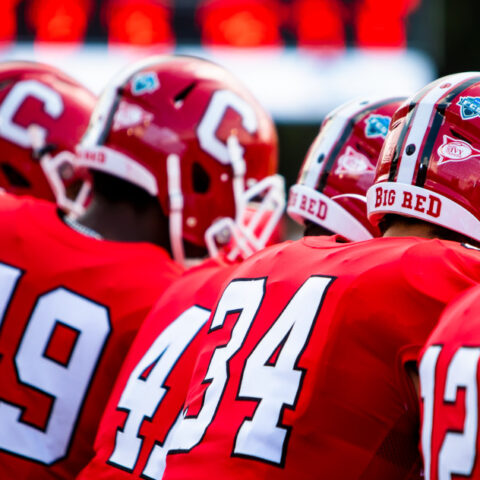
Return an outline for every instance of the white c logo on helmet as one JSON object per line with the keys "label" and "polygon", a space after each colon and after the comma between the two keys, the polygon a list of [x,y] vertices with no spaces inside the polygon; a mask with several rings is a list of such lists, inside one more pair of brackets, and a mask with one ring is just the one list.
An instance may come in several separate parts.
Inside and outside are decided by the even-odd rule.
{"label": "white c logo on helmet", "polygon": [[[35,98],[43,104],[45,112],[52,118],[58,118],[62,113],[64,109],[62,98],[59,93],[39,82],[34,80],[27,80],[16,84],[7,95],[0,107],[0,135],[6,139],[22,147],[27,148],[32,147],[32,138],[27,128],[14,123],[13,119],[24,101],[30,96]],[[37,125],[37,135],[39,135],[41,143],[44,143],[47,133],[46,129]]]}

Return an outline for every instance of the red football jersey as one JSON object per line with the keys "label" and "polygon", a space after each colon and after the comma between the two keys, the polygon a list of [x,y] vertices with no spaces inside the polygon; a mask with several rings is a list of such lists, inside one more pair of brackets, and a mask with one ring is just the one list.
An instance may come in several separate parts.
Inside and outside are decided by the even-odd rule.
{"label": "red football jersey", "polygon": [[98,423],[123,357],[141,323],[157,299],[181,275],[181,268],[172,261],[164,250],[151,244],[104,241],[82,235],[69,227],[58,217],[55,205],[39,200],[2,195],[0,199],[0,413],[0,479],[57,479],[74,477],[93,455],[93,442]]}
{"label": "red football jersey", "polygon": [[78,480],[103,479],[161,478],[164,469],[166,452],[174,426],[182,410],[191,374],[196,358],[198,347],[213,305],[224,281],[238,264],[227,264],[219,259],[211,259],[188,271],[167,291],[156,305],[140,329],[121,370],[101,421],[95,443],[95,457],[79,475]]}
{"label": "red football jersey", "polygon": [[213,311],[205,343],[200,349],[186,400],[185,418],[180,422],[170,443],[164,479],[315,479],[403,479],[420,477],[420,455],[418,449],[419,412],[414,389],[405,372],[405,364],[415,359],[447,302],[480,280],[480,254],[453,242],[412,238],[384,238],[349,244],[335,243],[336,238],[309,238],[267,249],[239,266],[225,288]]}
{"label": "red football jersey", "polygon": [[478,433],[479,399],[480,319],[480,287],[474,287],[449,306],[442,315],[438,325],[428,340],[422,354],[419,371],[420,375],[422,426],[421,444],[425,468],[425,478],[429,480],[459,478],[480,479],[480,466],[477,459],[480,448]]}

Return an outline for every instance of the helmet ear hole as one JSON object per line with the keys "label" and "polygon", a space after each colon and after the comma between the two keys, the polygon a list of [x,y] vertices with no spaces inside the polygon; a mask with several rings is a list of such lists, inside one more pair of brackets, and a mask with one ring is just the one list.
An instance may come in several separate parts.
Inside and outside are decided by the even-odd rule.
{"label": "helmet ear hole", "polygon": [[12,166],[6,163],[0,163],[0,167],[3,173],[12,187],[28,188],[32,187],[30,183],[19,171]]}
{"label": "helmet ear hole", "polygon": [[360,142],[356,142],[356,144],[355,145],[357,150],[364,155],[369,156],[373,155],[372,154],[372,152],[365,148]]}
{"label": "helmet ear hole", "polygon": [[199,194],[205,193],[209,190],[210,186],[210,178],[206,170],[199,163],[195,162],[193,165],[192,174],[192,178],[193,190],[197,193],[201,193]]}
{"label": "helmet ear hole", "polygon": [[450,130],[451,134],[457,138],[458,138],[464,141],[469,142],[469,140],[465,137],[453,129],[451,127]]}

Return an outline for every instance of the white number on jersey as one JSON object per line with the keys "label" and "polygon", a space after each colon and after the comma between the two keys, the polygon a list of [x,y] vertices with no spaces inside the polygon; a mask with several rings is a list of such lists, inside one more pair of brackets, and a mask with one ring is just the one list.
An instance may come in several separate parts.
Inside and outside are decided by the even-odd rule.
{"label": "white number on jersey", "polygon": [[425,479],[430,480],[432,460],[438,462],[438,480],[450,480],[453,475],[471,476],[475,462],[478,425],[478,394],[477,373],[480,356],[480,348],[461,347],[455,353],[448,367],[443,401],[450,403],[456,402],[458,389],[465,388],[465,419],[463,432],[448,432],[439,451],[438,459],[432,457],[431,439],[435,423],[434,401],[435,395],[435,380],[436,366],[443,347],[435,345],[428,348],[421,360],[419,371],[424,410],[421,440],[425,466]]}
{"label": "white number on jersey", "polygon": [[[144,440],[138,433],[144,420],[153,418],[162,401],[167,389],[163,384],[182,354],[208,319],[210,314],[209,310],[194,306],[186,311],[167,327],[157,338],[132,372],[120,398],[117,408],[129,412],[122,430],[117,431],[114,451],[110,457],[108,462],[127,470],[133,472]],[[163,446],[158,444],[153,448],[143,474],[148,478],[161,478],[165,467],[166,447],[169,441],[170,433],[165,440]],[[149,369],[146,379],[142,374]]]}
{"label": "white number on jersey", "polygon": [[[329,277],[311,276],[300,288],[291,299],[282,313],[252,352],[245,364],[240,385],[239,398],[258,399],[259,404],[252,419],[245,420],[236,435],[233,455],[243,456],[280,465],[284,460],[287,447],[287,427],[280,425],[284,407],[294,408],[299,395],[303,373],[296,366],[298,359],[306,347],[312,328],[327,290],[333,280]],[[233,329],[228,344],[215,348],[203,383],[210,385],[206,389],[202,407],[196,417],[185,416],[178,426],[169,449],[173,452],[187,452],[200,443],[220,404],[229,376],[229,361],[240,349],[261,306],[265,293],[266,279],[233,280],[226,288],[215,311],[210,330],[221,328],[228,314],[239,311],[239,316]],[[274,365],[267,363],[278,349],[279,353]]]}
{"label": "white number on jersey", "polygon": [[[109,313],[105,307],[61,287],[44,294],[38,298],[14,358],[19,383],[44,393],[54,398],[45,428],[41,429],[22,421],[23,408],[0,400],[0,449],[46,464],[51,464],[65,456],[90,382],[110,331]],[[45,355],[57,326],[64,326],[76,332],[76,340],[65,365]],[[0,283],[1,287],[0,302],[1,324],[14,290],[17,281],[21,281],[21,270],[0,263]]]}

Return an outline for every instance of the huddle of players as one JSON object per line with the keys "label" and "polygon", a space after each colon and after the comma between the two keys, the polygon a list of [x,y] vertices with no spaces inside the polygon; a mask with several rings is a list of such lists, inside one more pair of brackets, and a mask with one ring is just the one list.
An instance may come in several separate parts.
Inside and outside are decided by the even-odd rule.
{"label": "huddle of players", "polygon": [[[283,209],[283,181],[275,175],[277,147],[273,122],[240,83],[220,67],[191,57],[153,57],[137,63],[112,80],[98,100],[71,79],[47,66],[20,62],[0,66],[0,134],[3,152],[0,181],[7,192],[0,197],[0,473],[1,479],[99,478],[195,479],[246,478],[408,479],[424,478],[480,478],[476,463],[478,419],[477,368],[480,355],[475,313],[480,307],[480,198],[480,73],[457,74],[437,80],[410,98],[353,101],[328,114],[302,165],[297,182],[290,190],[287,213],[305,226],[305,238],[267,247]],[[418,450],[420,418],[423,465]]]}

